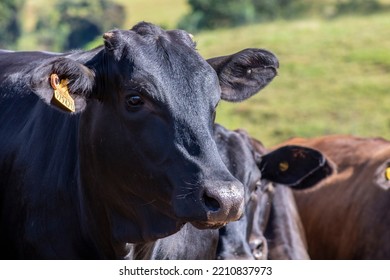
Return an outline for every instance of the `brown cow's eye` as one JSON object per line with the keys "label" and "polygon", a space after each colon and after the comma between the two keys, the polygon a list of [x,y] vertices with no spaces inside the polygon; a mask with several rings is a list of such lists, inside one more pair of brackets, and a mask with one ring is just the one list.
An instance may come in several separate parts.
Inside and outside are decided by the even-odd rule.
{"label": "brown cow's eye", "polygon": [[144,102],[141,96],[137,95],[129,95],[128,97],[127,95],[126,102],[127,106],[130,107],[134,108],[142,106],[144,103]]}

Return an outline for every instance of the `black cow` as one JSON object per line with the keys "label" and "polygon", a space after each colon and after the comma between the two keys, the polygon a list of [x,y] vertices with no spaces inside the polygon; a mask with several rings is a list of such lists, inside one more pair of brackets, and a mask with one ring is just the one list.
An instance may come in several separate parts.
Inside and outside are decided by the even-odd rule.
{"label": "black cow", "polygon": [[[245,192],[246,210],[245,214],[239,221],[231,222],[218,230],[200,230],[188,224],[175,234],[156,241],[135,245],[129,258],[136,259],[261,259],[270,257],[274,258],[281,257],[280,251],[282,247],[292,255],[285,255],[286,258],[302,258],[301,253],[292,250],[305,250],[304,244],[299,244],[294,240],[284,240],[285,236],[299,236],[299,233],[289,232],[296,230],[289,225],[295,223],[293,210],[288,203],[294,203],[293,197],[287,197],[283,189],[288,189],[284,186],[278,186],[273,198],[268,197],[269,180],[299,189],[308,188],[328,175],[328,166],[323,156],[318,151],[297,146],[286,146],[269,153],[265,149],[259,150],[259,145],[253,146],[253,140],[243,130],[231,131],[219,125],[214,126],[214,135],[221,157],[231,173],[244,184]],[[267,242],[272,242],[270,253],[267,249]],[[283,209],[283,203],[287,204],[287,209]],[[278,246],[275,246],[274,242],[278,242]],[[264,220],[268,221],[262,226]],[[267,201],[262,201],[264,196]],[[255,248],[250,246],[256,244]]]}
{"label": "black cow", "polygon": [[[122,258],[128,254],[128,242],[146,242],[172,234],[188,222],[200,229],[217,228],[242,216],[244,191],[241,183],[232,176],[220,158],[213,136],[213,121],[215,110],[220,98],[234,101],[243,100],[263,87],[276,75],[277,58],[266,50],[248,49],[233,55],[214,59],[207,62],[199,55],[189,35],[181,30],[165,31],[154,25],[142,22],[128,30],[115,30],[104,34],[104,46],[92,50],[60,54],[36,52],[0,52],[0,256],[7,259],[28,258],[60,259],[93,258]],[[229,79],[229,73],[234,73],[236,79]],[[252,74],[262,72],[261,79]]]}

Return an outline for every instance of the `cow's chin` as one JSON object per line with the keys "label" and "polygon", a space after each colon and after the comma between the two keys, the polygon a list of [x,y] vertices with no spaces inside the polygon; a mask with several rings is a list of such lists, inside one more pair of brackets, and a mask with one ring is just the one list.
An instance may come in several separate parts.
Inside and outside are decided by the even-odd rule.
{"label": "cow's chin", "polygon": [[220,223],[202,222],[191,222],[192,225],[197,228],[202,230],[205,229],[218,229],[226,225],[228,223]]}

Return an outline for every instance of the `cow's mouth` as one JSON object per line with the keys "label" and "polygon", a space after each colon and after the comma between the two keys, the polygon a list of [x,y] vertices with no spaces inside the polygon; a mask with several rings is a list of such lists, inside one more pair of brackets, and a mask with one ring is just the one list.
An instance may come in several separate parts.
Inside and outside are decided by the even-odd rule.
{"label": "cow's mouth", "polygon": [[202,230],[205,229],[218,229],[226,225],[228,223],[224,222],[202,222],[196,221],[198,222],[191,222],[192,225],[197,228]]}

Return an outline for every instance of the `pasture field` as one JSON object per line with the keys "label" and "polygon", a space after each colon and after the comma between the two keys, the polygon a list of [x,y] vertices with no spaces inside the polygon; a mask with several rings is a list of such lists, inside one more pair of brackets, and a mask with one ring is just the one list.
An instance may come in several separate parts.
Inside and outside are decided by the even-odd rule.
{"label": "pasture field", "polygon": [[238,104],[221,103],[217,112],[217,121],[231,129],[242,127],[269,147],[293,136],[306,137],[328,134],[351,134],[360,136],[375,137],[381,136],[390,139],[390,13],[384,13],[368,16],[360,16],[342,17],[331,20],[317,19],[307,19],[292,21],[280,21],[230,29],[202,33],[196,36],[199,50],[206,58],[231,53],[249,47],[265,48],[274,52],[280,60],[279,74],[272,83],[256,96],[251,99]]}
{"label": "pasture field", "polygon": [[126,10],[127,15],[125,22],[125,26],[129,28],[134,25],[140,21],[147,21],[152,22],[166,28],[172,29],[175,28],[177,23],[184,14],[187,14],[190,8],[189,7],[186,0],[119,0],[114,1],[124,6]]}
{"label": "pasture field", "polygon": [[[279,74],[270,85],[252,99],[236,104],[220,103],[217,113],[217,121],[230,129],[243,128],[268,146],[273,145],[294,136],[308,137],[327,134],[351,134],[360,136],[375,137],[381,136],[390,139],[390,12],[384,12],[365,16],[345,16],[326,19],[318,17],[288,21],[281,20],[268,23],[262,23],[235,28],[201,32],[195,36],[199,52],[206,58],[232,53],[248,47],[263,48],[273,51],[280,60]],[[151,21],[166,28],[175,28],[175,23],[190,10],[186,0],[115,0],[125,6],[127,14],[124,28],[128,28],[141,20]],[[102,43],[100,37],[92,46]],[[26,17],[27,26],[33,18]],[[330,4],[336,0],[321,0]],[[390,0],[382,0],[381,3],[390,4]],[[43,0],[37,0],[34,4],[43,3]]]}
{"label": "pasture field", "polygon": [[[238,104],[220,103],[217,112],[217,121],[230,129],[243,128],[269,146],[295,136],[308,137],[326,134],[352,134],[360,136],[390,138],[390,12],[384,12],[367,16],[347,16],[328,19],[316,17],[291,21],[278,21],[245,26],[237,28],[202,32],[195,36],[200,53],[207,58],[232,53],[248,47],[265,48],[274,52],[280,60],[279,75],[267,88],[251,99]],[[144,19],[172,29],[179,18],[189,10],[185,0],[115,0],[127,6],[129,13],[127,24],[131,26],[138,21]],[[336,0],[321,0],[321,3],[333,4]],[[389,4],[390,0],[381,0],[382,4]],[[323,6],[323,13],[327,13],[328,6]]]}

